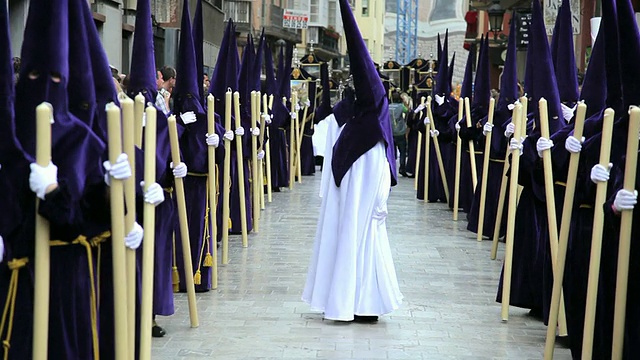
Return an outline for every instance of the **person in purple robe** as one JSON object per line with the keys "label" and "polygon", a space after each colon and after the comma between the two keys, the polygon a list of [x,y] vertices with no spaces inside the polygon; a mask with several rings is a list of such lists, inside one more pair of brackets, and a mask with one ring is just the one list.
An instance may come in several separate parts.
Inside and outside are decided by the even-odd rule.
{"label": "person in purple robe", "polygon": [[[179,53],[177,67],[178,78],[172,96],[174,100],[174,113],[178,115],[184,128],[180,141],[181,154],[185,163],[190,171],[184,179],[184,183],[193,269],[193,274],[185,274],[182,246],[175,247],[176,259],[176,265],[179,276],[179,291],[186,291],[184,276],[200,275],[195,277],[195,291],[202,292],[209,291],[211,287],[212,246],[215,239],[211,239],[212,227],[212,220],[209,205],[209,197],[218,195],[209,193],[209,180],[219,183],[219,179],[208,179],[208,145],[217,148],[216,155],[216,162],[221,165],[224,160],[224,146],[219,146],[220,136],[224,135],[224,129],[220,124],[219,116],[216,122],[216,132],[212,134],[207,134],[208,124],[207,115],[200,101],[200,94],[201,88],[196,65],[195,47],[192,35],[188,1],[185,1],[182,12]],[[176,235],[176,243],[181,244],[181,235],[178,231]]]}

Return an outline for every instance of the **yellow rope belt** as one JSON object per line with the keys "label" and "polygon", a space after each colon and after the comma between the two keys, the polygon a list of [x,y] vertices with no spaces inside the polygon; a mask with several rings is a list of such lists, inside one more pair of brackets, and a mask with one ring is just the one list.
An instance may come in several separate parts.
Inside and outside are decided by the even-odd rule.
{"label": "yellow rope belt", "polygon": [[565,187],[567,186],[566,182],[557,181],[553,184]]}
{"label": "yellow rope belt", "polygon": [[496,159],[490,158],[489,160],[492,162],[500,163],[504,163],[506,161],[503,159]]}
{"label": "yellow rope belt", "polygon": [[[99,344],[97,318],[97,314],[98,294],[96,290],[95,280],[93,266],[92,251],[91,247],[97,247],[100,249],[99,245],[108,239],[112,235],[108,230],[88,240],[83,234],[79,236],[71,242],[67,242],[58,240],[50,240],[50,246],[57,246],[80,245],[86,249],[89,273],[91,287],[90,302],[92,338],[93,346],[94,359],[99,359]],[[100,266],[100,254],[98,257],[98,266]]]}
{"label": "yellow rope belt", "polygon": [[590,204],[581,204],[579,207],[579,208],[584,209],[593,209],[593,206]]}
{"label": "yellow rope belt", "polygon": [[188,177],[189,176],[202,177],[207,177],[208,175],[208,173],[201,173],[187,172]]}
{"label": "yellow rope belt", "polygon": [[17,294],[19,271],[22,268],[28,263],[28,257],[23,257],[25,258],[13,259],[8,262],[8,266],[11,271],[11,276],[4,308],[0,325],[0,330],[4,331],[7,318],[7,314],[9,318],[8,322],[6,338],[2,341],[4,349],[4,360],[8,359],[14,317],[15,309],[15,305]]}

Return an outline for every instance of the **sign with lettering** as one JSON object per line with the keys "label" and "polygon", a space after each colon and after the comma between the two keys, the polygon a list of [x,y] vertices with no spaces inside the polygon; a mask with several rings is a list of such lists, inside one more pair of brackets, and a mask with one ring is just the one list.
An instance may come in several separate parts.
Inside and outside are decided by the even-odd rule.
{"label": "sign with lettering", "polygon": [[528,47],[529,39],[529,31],[531,20],[532,13],[518,12],[515,17],[516,25],[516,45],[518,49],[525,49]]}
{"label": "sign with lettering", "polygon": [[[558,12],[563,0],[544,0],[544,6],[543,13],[544,19],[547,35],[552,36]],[[575,35],[580,34],[580,0],[571,0],[570,3],[573,33]]]}
{"label": "sign with lettering", "polygon": [[309,16],[308,12],[290,9],[285,9],[283,13],[283,28],[302,29],[307,29],[308,26]]}

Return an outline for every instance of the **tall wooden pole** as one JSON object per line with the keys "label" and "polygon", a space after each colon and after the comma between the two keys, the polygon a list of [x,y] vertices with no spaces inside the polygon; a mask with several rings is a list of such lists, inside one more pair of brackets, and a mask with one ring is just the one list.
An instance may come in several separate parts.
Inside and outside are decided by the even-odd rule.
{"label": "tall wooden pole", "polygon": [[[477,169],[475,155],[475,147],[472,139],[469,142],[469,149],[470,159],[471,171],[473,190],[475,192],[477,185],[478,180],[477,177]],[[465,98],[466,123],[467,127],[472,127],[471,112],[469,98]]]}
{"label": "tall wooden pole", "polygon": [[[36,196],[35,241],[35,267],[34,304],[33,343],[32,354],[34,360],[46,360],[48,356],[49,305],[50,293],[50,230],[49,221],[38,214],[39,200]],[[36,136],[36,161],[39,166],[46,167],[51,161],[51,121],[53,117],[51,104],[43,103],[36,107],[36,121],[37,125]]]}
{"label": "tall wooden pole", "polygon": [[[497,256],[498,245],[499,241],[500,231],[502,224],[502,220],[504,209],[508,181],[507,175],[509,167],[508,156],[509,158],[509,145],[507,145],[507,150],[505,156],[503,167],[502,177],[499,196],[498,200],[498,204],[495,223],[494,228],[492,244],[492,248],[490,258],[493,260],[495,260]],[[516,121],[512,116],[512,121],[511,123],[515,125]]]}
{"label": "tall wooden pole", "polygon": [[[493,130],[485,135],[485,143],[483,167],[483,172],[482,177],[480,199],[478,223],[477,234],[477,241],[482,241],[483,237],[484,223],[486,203],[488,174],[489,170],[490,155],[492,136]],[[487,123],[493,126],[493,122],[495,103],[495,99],[490,98],[488,117]]]}
{"label": "tall wooden pole", "polygon": [[[126,270],[124,236],[125,237],[123,181],[111,177],[110,184],[111,227],[113,267],[114,315],[115,347],[115,359],[120,360],[129,359],[129,350],[128,343],[129,339],[127,315],[127,296],[126,279]],[[115,164],[122,151],[120,110],[113,102],[106,105],[109,144],[108,149],[110,163]]]}
{"label": "tall wooden pole", "polygon": [[[144,202],[143,227],[144,231],[142,244],[143,248],[141,297],[140,334],[140,360],[151,360],[151,332],[152,328],[153,306],[154,267],[155,237],[155,205]],[[146,120],[144,136],[145,137],[144,148],[144,189],[145,193],[156,180],[156,129],[157,111],[155,107],[149,106],[146,110]]]}
{"label": "tall wooden pole", "polygon": [[[459,206],[460,184],[461,162],[462,143],[457,130],[456,133],[456,151],[455,166],[454,189],[453,212],[453,220],[456,221],[458,220]],[[458,118],[457,116],[458,123],[462,120],[464,113],[464,102],[461,98],[458,103]]]}
{"label": "tall wooden pole", "polygon": [[[265,147],[265,157],[266,161],[265,161],[267,184],[267,200],[270,204],[272,201],[272,183],[271,162],[270,139],[270,125],[266,131],[266,138],[267,136]],[[264,114],[269,115],[269,111],[272,107],[274,96],[269,94],[268,109],[265,108]]]}
{"label": "tall wooden pole", "polygon": [[[291,101],[291,120],[290,125],[289,158],[289,190],[293,189],[293,185],[295,181],[295,143],[295,132],[296,128],[295,124],[296,122],[295,118],[297,117],[298,113],[296,109],[297,99],[297,94],[293,91]],[[283,97],[283,102],[287,101]]]}
{"label": "tall wooden pole", "polygon": [[[437,136],[433,138],[434,147],[436,155],[436,158],[438,162],[440,173],[447,204],[449,203],[449,192],[448,183],[447,179],[443,160],[439,143],[438,137]],[[433,117],[430,106],[427,106],[427,113],[430,119],[433,119]],[[434,121],[430,121],[430,129],[433,131],[437,131]],[[429,96],[428,101],[430,105],[431,100]]]}
{"label": "tall wooden pole", "polygon": [[[631,237],[633,222],[633,211],[621,211],[620,231],[615,295],[615,305],[613,327],[613,336],[612,359],[622,359],[624,341],[628,283]],[[633,192],[635,190],[638,150],[638,136],[640,129],[640,108],[633,106],[630,111],[626,158],[625,166],[624,181],[623,185],[625,190]],[[631,304],[636,307],[639,304]]]}
{"label": "tall wooden pole", "polygon": [[[251,139],[251,190],[253,210],[252,212],[253,220],[253,232],[259,232],[260,202],[259,197],[259,183],[257,152],[258,150],[257,137],[250,133]],[[259,94],[252,90],[250,99],[251,117],[251,131],[257,127],[257,120],[259,105]]]}
{"label": "tall wooden pole", "polygon": [[[267,95],[263,94],[261,98],[262,110],[262,116],[259,118],[260,122],[260,138],[259,151],[264,151],[264,155],[263,159],[258,161],[259,163],[258,176],[260,185],[259,190],[261,210],[265,210],[265,203],[264,178],[265,172],[264,165],[267,160],[266,156],[267,156],[265,143],[268,139],[266,135],[266,121],[265,119],[268,115],[268,110]],[[258,112],[260,115],[260,104],[258,104]]]}
{"label": "tall wooden pole", "polygon": [[[238,181],[237,185],[239,190],[240,204],[240,213],[241,223],[242,241],[243,247],[248,247],[248,238],[246,204],[245,200],[246,198],[244,182],[245,175],[244,172],[244,165],[242,141],[242,136],[238,135],[236,137],[236,153],[237,167]],[[234,105],[235,123],[236,129],[241,127],[241,118],[239,94],[236,90],[233,95]]]}
{"label": "tall wooden pole", "polygon": [[[231,141],[224,140],[225,154],[223,168],[223,175],[224,175],[222,183],[223,194],[222,217],[222,264],[228,264],[228,242],[229,232],[230,210],[230,195],[231,177],[230,173],[231,169]],[[230,88],[225,95],[225,106],[224,123],[225,131],[231,131],[232,94]]]}
{"label": "tall wooden pole", "polygon": [[[417,192],[418,188],[418,182],[420,167],[421,157],[422,155],[420,151],[422,145],[423,137],[422,133],[418,131],[418,137],[416,155],[416,161],[414,173],[414,188]],[[421,97],[421,104],[425,104],[426,100],[425,96]],[[424,110],[419,112],[419,118],[421,118]]]}
{"label": "tall wooden pole", "polygon": [[[424,180],[423,187],[424,197],[423,201],[428,203],[429,183],[429,179],[430,147],[430,142],[431,138],[430,133],[430,125],[426,125],[425,128],[424,144],[425,144],[423,156],[424,158],[424,170],[423,168]],[[426,107],[428,108],[431,106],[430,97],[427,98]],[[430,123],[434,119],[429,118]]]}
{"label": "tall wooden pole", "polygon": [[[606,200],[607,192],[607,182],[599,182],[596,186],[596,195],[594,205],[594,217],[591,246],[588,280],[586,301],[585,306],[585,318],[583,335],[582,354],[582,359],[591,359],[592,357],[595,320],[600,271],[604,217],[604,212],[603,207]],[[611,145],[611,141],[613,133],[613,127],[615,111],[609,108],[604,113],[601,141],[599,164],[607,168],[610,161]]]}
{"label": "tall wooden pole", "polygon": [[[546,338],[544,359],[552,360],[555,343],[556,333],[556,329],[554,325],[558,322],[558,317],[560,310],[560,298],[564,276],[569,234],[578,169],[580,153],[572,153],[570,157],[563,208],[558,244],[558,252],[554,272],[554,280],[550,308],[549,319]],[[584,127],[585,116],[587,107],[584,103],[578,105],[574,128],[574,137],[581,140]]]}
{"label": "tall wooden pole", "polygon": [[[211,280],[213,289],[217,289],[218,285],[218,272],[217,239],[218,230],[217,227],[217,208],[218,200],[217,187],[216,185],[218,177],[216,170],[216,160],[215,158],[216,148],[208,145],[208,170],[209,214],[211,229],[209,245],[211,247],[212,257],[212,276]],[[215,134],[215,98],[210,93],[207,98],[207,128],[208,134]]]}
{"label": "tall wooden pole", "polygon": [[[191,327],[195,328],[199,326],[193,275],[193,268],[191,256],[191,249],[187,215],[183,178],[175,178],[175,187],[181,239],[182,247],[186,286],[187,292]],[[176,121],[174,116],[170,116],[168,120],[168,126],[171,149],[172,162],[176,166],[181,162]]]}

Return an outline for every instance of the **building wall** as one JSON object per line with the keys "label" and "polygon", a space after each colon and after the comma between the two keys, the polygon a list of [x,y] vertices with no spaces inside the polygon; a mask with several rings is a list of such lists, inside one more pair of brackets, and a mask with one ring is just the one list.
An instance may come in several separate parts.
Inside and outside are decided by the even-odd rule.
{"label": "building wall", "polygon": [[355,5],[354,14],[362,35],[365,41],[373,60],[377,62],[382,61],[384,54],[384,27],[379,25],[384,24],[385,12],[385,0],[356,0]]}

